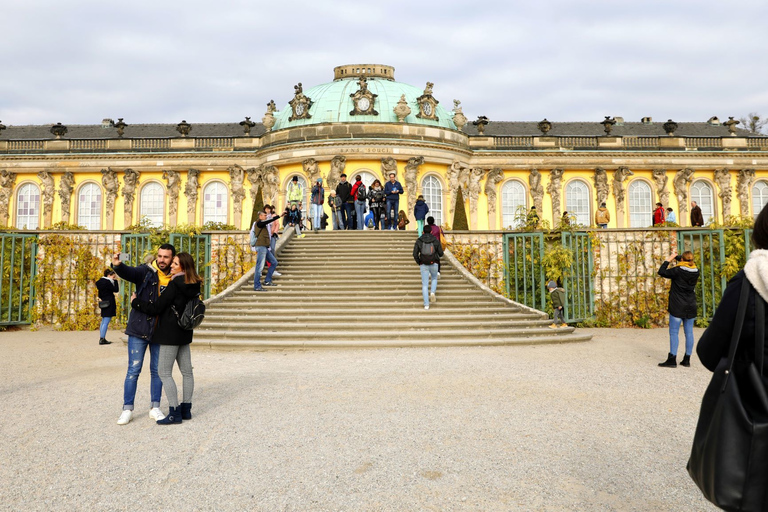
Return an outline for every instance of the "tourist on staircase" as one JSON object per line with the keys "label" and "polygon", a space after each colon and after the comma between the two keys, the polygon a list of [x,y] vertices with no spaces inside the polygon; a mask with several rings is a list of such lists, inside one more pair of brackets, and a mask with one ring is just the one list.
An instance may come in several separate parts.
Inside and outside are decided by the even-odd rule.
{"label": "tourist on staircase", "polygon": [[323,213],[323,207],[325,199],[324,196],[324,189],[322,185],[322,178],[318,178],[311,191],[310,201],[311,205],[312,227],[315,233],[321,228],[321,221]]}
{"label": "tourist on staircase", "polygon": [[340,181],[336,188],[336,194],[341,200],[343,206],[342,213],[343,225],[342,229],[346,229],[350,230],[355,228],[352,223],[352,219],[354,208],[354,198],[352,195],[352,185],[347,180],[346,174],[340,174]]}
{"label": "tourist on staircase", "polygon": [[357,230],[363,230],[365,225],[365,217],[367,193],[365,185],[363,184],[361,176],[357,174],[355,184],[353,185],[351,195],[355,198],[354,205],[357,223]]}
{"label": "tourist on staircase", "polygon": [[343,220],[342,216],[343,204],[341,200],[337,195],[336,191],[332,190],[328,200],[328,204],[331,209],[332,229],[335,230],[343,230],[344,228]]}
{"label": "tourist on staircase", "polygon": [[257,261],[254,276],[254,291],[265,291],[261,282],[261,273],[267,260],[270,264],[264,282],[264,286],[276,286],[272,281],[272,277],[278,265],[278,262],[275,256],[270,250],[270,238],[268,228],[269,224],[279,220],[284,213],[280,216],[276,216],[268,220],[266,212],[262,210],[258,214],[259,220],[253,223],[250,235],[251,241],[251,245],[257,254]]}
{"label": "tourist on staircase", "polygon": [[[424,232],[429,232],[439,240],[441,245],[441,249],[444,251],[446,247],[444,240],[445,240],[444,233],[441,227],[435,224],[435,219],[431,216],[427,218],[427,224],[424,228]],[[440,277],[441,261],[438,257],[437,263],[438,269],[437,276]]]}
{"label": "tourist on staircase", "polygon": [[[425,229],[424,233],[418,238],[414,245],[413,254],[414,259],[420,267],[422,282],[422,292],[425,311],[430,308],[430,303],[436,302],[436,295],[438,272],[438,262],[443,253],[439,238],[435,237],[430,230]],[[428,290],[431,278],[431,291]]]}
{"label": "tourist on staircase", "polygon": [[286,217],[287,223],[288,228],[294,228],[297,238],[303,238],[306,236],[301,233],[301,229],[300,227],[302,222],[301,211],[298,209],[297,204],[291,204],[290,209]]}
{"label": "tourist on staircase", "polygon": [[393,172],[389,174],[389,180],[384,187],[384,193],[386,197],[386,211],[385,209],[387,224],[386,229],[393,230],[397,230],[397,217],[399,210],[399,196],[404,193],[403,188],[399,181],[396,180],[396,174]]}
{"label": "tourist on staircase", "polygon": [[373,216],[374,228],[375,230],[384,229],[384,221],[385,215],[384,211],[385,203],[385,195],[380,181],[377,178],[372,184],[369,191],[369,205]]}
{"label": "tourist on staircase", "polygon": [[[272,254],[276,257],[276,245],[279,238],[279,223],[275,222],[268,225],[270,236],[270,250]],[[276,217],[276,208],[271,205],[265,205],[265,211],[267,211],[267,220],[271,220],[272,218]],[[280,277],[281,273],[275,270],[272,276]],[[268,262],[267,265],[271,267],[271,263]]]}
{"label": "tourist on staircase", "polygon": [[418,236],[421,236],[423,233],[426,216],[429,211],[429,207],[425,201],[423,195],[419,195],[415,204],[413,213],[417,223],[417,228]]}
{"label": "tourist on staircase", "polygon": [[304,193],[303,188],[298,182],[298,176],[293,176],[292,180],[289,183],[287,189],[287,199],[290,205],[299,204],[303,198]]}

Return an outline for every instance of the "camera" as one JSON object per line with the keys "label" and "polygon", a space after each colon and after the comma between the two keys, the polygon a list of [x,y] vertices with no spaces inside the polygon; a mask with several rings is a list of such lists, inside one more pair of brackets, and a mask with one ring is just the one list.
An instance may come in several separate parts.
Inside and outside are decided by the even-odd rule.
{"label": "camera", "polygon": [[676,255],[675,258],[675,260],[679,262],[682,261],[682,256],[680,255]]}

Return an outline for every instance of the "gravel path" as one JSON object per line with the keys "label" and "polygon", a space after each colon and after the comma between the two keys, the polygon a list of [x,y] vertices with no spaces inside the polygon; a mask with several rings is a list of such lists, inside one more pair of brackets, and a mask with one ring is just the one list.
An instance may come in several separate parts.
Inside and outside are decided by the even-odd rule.
{"label": "gravel path", "polygon": [[590,343],[538,346],[264,352],[193,350],[196,386],[192,420],[177,426],[158,427],[148,417],[148,358],[140,380],[135,419],[126,426],[118,426],[127,356],[123,343],[99,347],[96,333],[0,332],[0,510],[313,510],[670,511],[716,510],[703,499],[685,471],[700,401],[710,375],[696,360],[691,368],[663,369],[656,366],[667,355],[667,330],[595,329]]}

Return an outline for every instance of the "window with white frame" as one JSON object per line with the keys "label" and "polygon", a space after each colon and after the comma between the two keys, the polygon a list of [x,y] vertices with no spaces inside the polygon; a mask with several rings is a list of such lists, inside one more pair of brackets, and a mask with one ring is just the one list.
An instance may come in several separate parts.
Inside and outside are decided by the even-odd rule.
{"label": "window with white frame", "polygon": [[424,178],[422,182],[422,194],[426,203],[429,207],[429,211],[428,216],[432,216],[435,221],[435,225],[442,226],[443,220],[443,207],[442,186],[439,180],[434,176],[429,175]]}
{"label": "window with white frame", "polygon": [[40,189],[35,185],[31,183],[27,183],[19,187],[16,198],[16,227],[19,229],[26,229],[33,230],[39,228],[40,208]]}
{"label": "window with white frame", "polygon": [[516,180],[510,180],[503,185],[501,190],[502,208],[502,227],[505,229],[516,228],[515,221],[515,216],[518,210],[522,206],[527,212],[527,195],[525,187],[522,183]]}
{"label": "window with white frame", "polygon": [[580,180],[570,180],[566,186],[565,194],[566,198],[566,210],[569,215],[575,218],[577,224],[588,226],[591,225],[591,220],[590,197],[588,185],[584,182]]}
{"label": "window with white frame", "polygon": [[163,186],[159,183],[155,182],[149,182],[141,189],[140,198],[140,206],[139,219],[145,218],[149,220],[150,224],[155,227],[162,226],[164,219],[165,191]]}
{"label": "window with white frame", "polygon": [[206,185],[203,192],[203,225],[210,222],[227,223],[228,203],[228,189],[223,183],[215,181]]}
{"label": "window with white frame", "polygon": [[756,218],[768,202],[768,182],[759,179],[753,186],[752,191],[752,196],[753,216]]}
{"label": "window with white frame", "polygon": [[77,224],[91,230],[96,230],[101,229],[101,214],[102,192],[100,187],[94,183],[86,183],[80,189],[78,195],[78,217]]}
{"label": "window with white frame", "polygon": [[648,227],[652,225],[653,217],[653,201],[651,187],[647,182],[640,180],[635,180],[630,183],[628,188],[629,202],[629,223],[630,227]]}
{"label": "window with white frame", "polygon": [[690,192],[690,200],[695,201],[700,208],[702,213],[704,224],[707,224],[714,216],[714,199],[713,190],[710,184],[703,180],[697,180],[691,185]]}

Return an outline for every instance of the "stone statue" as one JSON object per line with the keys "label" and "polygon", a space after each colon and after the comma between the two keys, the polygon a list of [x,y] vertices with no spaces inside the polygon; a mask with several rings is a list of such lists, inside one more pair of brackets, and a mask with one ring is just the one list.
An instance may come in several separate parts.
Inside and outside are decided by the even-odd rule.
{"label": "stone statue", "polygon": [[168,206],[169,212],[169,224],[174,227],[177,223],[178,204],[181,179],[179,172],[172,170],[164,170],[162,174],[162,178],[167,181]]}
{"label": "stone statue", "polygon": [[680,212],[679,219],[684,219],[688,211],[688,195],[687,186],[692,181],[692,177],[694,170],[689,168],[685,168],[677,172],[673,180],[674,191],[678,202]]}
{"label": "stone statue", "polygon": [[241,226],[242,214],[242,205],[246,194],[243,184],[245,180],[246,171],[240,165],[235,165],[228,168],[230,179],[230,189],[233,202],[234,225],[238,228]]}
{"label": "stone statue", "polygon": [[562,177],[564,173],[564,169],[557,168],[551,170],[549,173],[549,182],[547,186],[547,191],[551,197],[553,214],[553,219],[561,219],[561,201]]}
{"label": "stone statue", "polygon": [[407,211],[409,215],[413,212],[417,196],[417,177],[419,168],[424,162],[424,158],[420,156],[409,158],[406,164],[404,173],[405,191],[408,195],[408,209]]}
{"label": "stone statue", "polygon": [[270,132],[276,121],[274,114],[276,111],[276,106],[274,100],[270,100],[270,101],[267,105],[267,110],[262,120],[263,125],[265,126],[266,132]]}
{"label": "stone statue", "polygon": [[313,158],[309,158],[302,162],[303,171],[307,177],[309,185],[309,190],[316,183],[317,179],[322,177],[317,161]]}
{"label": "stone statue", "polygon": [[254,204],[260,189],[264,184],[263,169],[260,165],[259,167],[252,167],[247,169],[246,172],[247,178],[251,185],[250,191],[252,200]]}
{"label": "stone statue", "polygon": [[625,190],[623,184],[628,178],[634,174],[629,168],[623,166],[614,171],[613,182],[613,192],[616,204],[617,219],[624,219],[625,213]]}
{"label": "stone statue", "polygon": [[404,94],[402,94],[400,99],[397,103],[393,110],[399,122],[403,123],[407,116],[411,114],[411,110],[407,102]]}
{"label": "stone statue", "polygon": [[139,182],[140,172],[129,169],[124,170],[124,178],[122,195],[124,199],[124,224],[125,228],[133,224],[133,205],[136,189]]}
{"label": "stone statue", "polygon": [[529,181],[530,193],[533,199],[537,212],[543,212],[543,203],[544,189],[541,183],[541,173],[535,168],[530,170],[528,181]]}
{"label": "stone statue", "polygon": [[389,173],[395,173],[397,177],[398,168],[397,170],[397,161],[392,157],[385,157],[381,159],[381,170],[383,178],[386,182],[389,178]]}
{"label": "stone statue", "polygon": [[468,121],[466,117],[463,113],[463,109],[459,100],[454,99],[453,102],[454,102],[453,117],[452,119],[458,130],[461,131]]}
{"label": "stone statue", "polygon": [[480,182],[485,176],[487,171],[484,169],[475,167],[469,173],[469,185],[468,187],[470,203],[470,213],[476,213],[478,207],[477,205],[481,189]]}
{"label": "stone statue", "polygon": [[41,181],[42,185],[43,221],[43,227],[48,227],[51,225],[52,217],[52,209],[55,196],[55,188],[54,179],[48,170],[42,170],[37,175]]}
{"label": "stone statue", "polygon": [[665,208],[669,205],[669,192],[667,188],[668,177],[666,174],[666,169],[655,168],[652,172],[653,180],[656,186],[658,201],[662,203]]}
{"label": "stone statue", "polygon": [[447,171],[451,199],[450,202],[450,212],[453,213],[455,209],[456,197],[461,183],[462,177],[467,169],[464,165],[457,161],[455,161],[449,166],[448,173]]}
{"label": "stone statue", "polygon": [[492,214],[496,212],[496,208],[497,194],[496,190],[497,184],[504,180],[504,176],[502,168],[495,168],[490,170],[487,177],[484,191],[487,197],[489,214]]}
{"label": "stone statue", "polygon": [[102,177],[102,181],[105,191],[105,200],[106,224],[105,229],[110,230],[114,229],[114,213],[116,200],[120,186],[116,171],[112,170],[111,168],[101,169]]}
{"label": "stone statue", "polygon": [[58,192],[61,204],[62,217],[61,219],[64,224],[70,224],[70,217],[71,197],[74,191],[74,186],[75,182],[73,174],[67,170],[63,175],[60,181],[59,192]]}
{"label": "stone statue", "polygon": [[[749,217],[750,204],[749,203],[750,192],[755,178],[755,169],[741,169],[739,172],[737,182],[737,193],[740,204],[740,215],[745,218]],[[756,214],[760,212],[753,212]]]}
{"label": "stone statue", "polygon": [[718,196],[721,199],[723,218],[730,216],[731,214],[732,189],[730,171],[726,168],[721,169],[716,169],[714,172],[714,179],[719,189]]}
{"label": "stone statue", "polygon": [[427,82],[423,94],[426,95],[432,95],[433,93],[433,91],[434,83],[430,82]]}
{"label": "stone statue", "polygon": [[598,167],[594,170],[593,182],[595,187],[597,203],[599,205],[607,201],[610,192],[609,187],[607,174],[604,168]]}
{"label": "stone statue", "polygon": [[8,226],[9,210],[10,201],[18,174],[4,170],[0,170],[0,226]]}
{"label": "stone statue", "polygon": [[199,186],[199,175],[200,171],[196,169],[189,169],[187,175],[187,181],[185,187],[184,193],[187,198],[187,222],[191,225],[196,225],[197,220],[196,215],[196,209]]}
{"label": "stone statue", "polygon": [[340,176],[344,171],[346,163],[346,158],[342,155],[337,155],[332,158],[331,163],[331,168],[328,175],[327,180],[327,186],[326,193],[329,193],[330,190],[335,190],[337,185],[340,180]]}
{"label": "stone statue", "polygon": [[277,200],[279,185],[279,172],[277,167],[273,165],[262,165],[263,187],[262,191],[264,202],[274,206]]}

